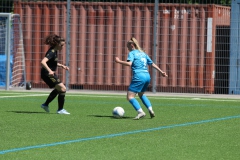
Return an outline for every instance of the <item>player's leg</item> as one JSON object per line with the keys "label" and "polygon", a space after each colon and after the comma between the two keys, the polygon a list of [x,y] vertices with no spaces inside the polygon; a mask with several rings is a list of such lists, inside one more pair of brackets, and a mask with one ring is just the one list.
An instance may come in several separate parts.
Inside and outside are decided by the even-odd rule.
{"label": "player's leg", "polygon": [[58,93],[57,89],[56,89],[52,90],[52,91],[49,95],[47,99],[44,104],[44,105],[48,106],[49,104],[49,103],[53,102],[51,101],[55,99],[55,98],[58,94]]}
{"label": "player's leg", "polygon": [[[49,112],[49,105],[54,99],[58,94],[58,92],[55,88],[49,95],[46,100],[41,106],[41,108],[42,108],[47,112]],[[56,82],[55,78],[48,75],[48,73],[42,72],[41,73],[41,77],[44,82],[50,87],[48,88],[54,88],[55,84],[56,86],[55,82]]]}
{"label": "player's leg", "polygon": [[136,74],[134,74],[130,85],[128,89],[127,98],[130,103],[131,103],[134,108],[138,113],[138,115],[133,119],[139,119],[145,116],[146,115],[142,109],[139,103],[135,98],[136,93],[139,93],[142,89],[143,85],[144,87],[145,82],[144,78],[141,76],[144,76],[144,74],[138,73]]}
{"label": "player's leg", "polygon": [[138,94],[138,95],[142,102],[146,107],[148,110],[150,114],[151,119],[152,118],[155,117],[155,113],[154,112],[150,101],[144,93],[145,92],[141,92],[139,93]]}
{"label": "player's leg", "polygon": [[55,88],[56,89],[57,89],[59,94],[58,95],[58,108],[57,113],[60,114],[71,114],[68,112],[64,109],[63,110],[65,100],[66,88],[64,84],[62,83],[60,83],[56,85]]}
{"label": "player's leg", "polygon": [[146,115],[142,109],[139,103],[135,98],[136,93],[132,92],[133,91],[128,91],[127,94],[127,99],[138,113],[136,117],[133,119],[137,120],[144,117]]}
{"label": "player's leg", "polygon": [[49,95],[45,102],[46,103],[44,103],[40,106],[47,112],[49,112],[49,103],[52,102],[52,99],[53,101],[58,94],[58,92],[55,88]]}
{"label": "player's leg", "polygon": [[138,95],[142,102],[148,110],[150,114],[151,119],[152,118],[155,117],[154,110],[153,112],[152,106],[150,101],[144,93],[146,91],[151,79],[149,73],[146,73],[142,75],[142,79],[146,80],[145,81],[145,82],[141,90],[138,94]]}
{"label": "player's leg", "polygon": [[132,105],[137,112],[142,112],[142,109],[139,103],[135,98],[136,93],[129,91],[127,93],[127,99]]}

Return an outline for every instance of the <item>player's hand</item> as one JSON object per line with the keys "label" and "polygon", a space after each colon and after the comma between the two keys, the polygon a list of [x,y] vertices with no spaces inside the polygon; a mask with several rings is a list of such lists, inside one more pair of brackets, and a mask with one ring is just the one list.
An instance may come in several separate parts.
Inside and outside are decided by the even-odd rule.
{"label": "player's hand", "polygon": [[161,73],[163,77],[167,77],[169,76],[165,73],[167,72],[163,72]]}
{"label": "player's hand", "polygon": [[50,71],[49,74],[50,77],[53,77],[54,76],[54,72],[52,71]]}
{"label": "player's hand", "polygon": [[66,70],[69,70],[69,67],[67,66],[62,65],[62,68]]}

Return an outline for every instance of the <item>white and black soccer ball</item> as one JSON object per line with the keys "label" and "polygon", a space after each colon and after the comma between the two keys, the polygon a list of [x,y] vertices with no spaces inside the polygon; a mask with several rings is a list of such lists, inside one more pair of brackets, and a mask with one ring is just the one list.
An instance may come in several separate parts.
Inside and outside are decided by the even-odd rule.
{"label": "white and black soccer ball", "polygon": [[32,86],[31,87],[31,82],[26,82],[26,90],[31,90]]}
{"label": "white and black soccer ball", "polygon": [[122,118],[124,116],[125,112],[123,108],[119,106],[118,106],[114,108],[112,112],[113,116],[113,117],[118,118]]}

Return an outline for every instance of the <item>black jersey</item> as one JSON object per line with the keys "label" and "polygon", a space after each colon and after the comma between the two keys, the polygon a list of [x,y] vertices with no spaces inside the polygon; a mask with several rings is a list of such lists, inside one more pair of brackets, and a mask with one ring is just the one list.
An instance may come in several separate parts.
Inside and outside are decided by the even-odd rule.
{"label": "black jersey", "polygon": [[[58,60],[57,51],[52,48],[51,48],[46,52],[45,57],[48,58],[47,64],[49,68],[53,71],[56,71],[57,67]],[[43,70],[47,71],[43,66],[42,69]]]}

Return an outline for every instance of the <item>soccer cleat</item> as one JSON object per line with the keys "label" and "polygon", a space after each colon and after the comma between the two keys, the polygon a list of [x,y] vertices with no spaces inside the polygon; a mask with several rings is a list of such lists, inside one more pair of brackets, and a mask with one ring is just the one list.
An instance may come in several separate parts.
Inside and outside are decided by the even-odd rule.
{"label": "soccer cleat", "polygon": [[57,111],[58,114],[71,114],[68,112],[64,109]]}
{"label": "soccer cleat", "polygon": [[145,117],[146,114],[143,112],[139,113],[138,114],[134,119],[135,120],[139,120],[141,118]]}
{"label": "soccer cleat", "polygon": [[149,111],[151,119],[152,118],[156,117],[155,116],[155,115],[153,111]]}
{"label": "soccer cleat", "polygon": [[49,113],[49,107],[47,105],[43,104],[42,103],[41,108],[42,108],[47,112]]}

